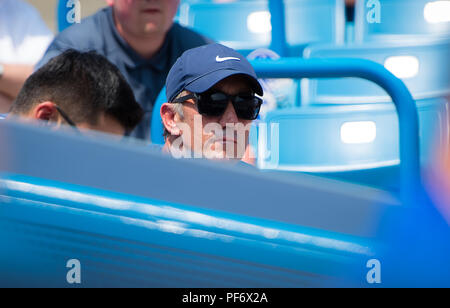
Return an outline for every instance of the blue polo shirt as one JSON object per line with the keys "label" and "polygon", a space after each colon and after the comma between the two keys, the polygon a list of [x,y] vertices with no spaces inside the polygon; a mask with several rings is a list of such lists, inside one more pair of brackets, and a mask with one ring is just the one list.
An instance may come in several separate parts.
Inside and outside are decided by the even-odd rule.
{"label": "blue polo shirt", "polygon": [[144,119],[130,135],[135,137],[150,140],[150,125],[152,110],[157,97],[164,85],[169,71],[172,66],[184,51],[212,42],[208,39],[193,31],[174,23],[168,33],[161,49],[149,60],[144,59],[137,54],[125,41],[119,34],[115,26],[112,7],[108,7],[85,19],[79,24],[75,24],[59,34],[50,45],[43,58],[37,65],[36,70],[53,58],[68,49],[75,49],[83,52],[94,51],[104,56],[111,62],[117,66],[133,89],[136,99],[145,111]]}

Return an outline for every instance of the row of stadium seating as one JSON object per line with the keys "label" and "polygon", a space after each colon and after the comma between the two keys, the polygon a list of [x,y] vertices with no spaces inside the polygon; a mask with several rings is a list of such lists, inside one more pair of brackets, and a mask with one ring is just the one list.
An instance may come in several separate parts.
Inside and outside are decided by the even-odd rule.
{"label": "row of stadium seating", "polygon": [[[442,1],[416,0],[404,0],[358,1],[356,6],[355,29],[355,39],[345,39],[345,4],[343,0],[286,0],[285,5],[286,42],[291,56],[310,58],[325,58],[334,57],[367,59],[383,64],[396,75],[404,80],[415,98],[421,99],[445,95],[450,92],[448,72],[442,67],[448,67],[449,51],[449,42],[445,40],[450,33],[449,23],[439,22],[438,10]],[[179,22],[231,47],[244,52],[262,47],[269,48],[272,40],[270,15],[268,6],[270,1],[264,0],[217,1],[205,0],[184,0],[179,11]],[[337,83],[325,81],[312,82],[302,88],[304,103],[358,103],[387,101],[387,96],[375,86],[363,81],[343,80]],[[367,21],[370,10],[376,10],[376,1],[380,4],[381,23]]]}
{"label": "row of stadium seating", "polygon": [[[192,28],[203,34],[216,40],[245,54],[252,50],[259,48],[269,48],[272,41],[272,32],[271,15],[269,11],[269,1],[248,0],[242,1],[223,2],[186,0],[181,3],[178,19],[181,24]],[[300,56],[303,48],[307,45],[314,42],[326,42],[343,43],[345,34],[345,17],[344,0],[289,1],[285,1],[286,8],[285,13],[286,25],[285,30],[289,56]]]}
{"label": "row of stadium seating", "polygon": [[[272,123],[279,123],[280,152],[278,169],[294,171],[336,173],[347,175],[355,170],[379,169],[392,170],[391,166],[398,165],[399,142],[398,121],[391,100],[381,88],[369,81],[353,78],[339,79],[303,79],[301,87],[301,107],[287,110],[277,110],[269,113],[265,120],[269,129]],[[419,114],[422,163],[427,164],[433,160],[433,149],[443,149],[449,142],[449,109],[447,97],[450,93],[450,75],[446,68],[450,67],[450,42],[445,40],[429,40],[428,42],[399,44],[386,46],[378,43],[348,44],[344,46],[316,45],[305,48],[304,57],[312,59],[349,58],[362,58],[382,64],[405,83],[416,102]],[[260,168],[271,169],[270,158],[260,161]],[[361,173],[360,182],[366,177],[367,173]],[[259,140],[260,146],[269,142],[265,140]],[[379,177],[375,177],[375,182],[379,182]]]}
{"label": "row of stadium seating", "polygon": [[[76,259],[82,263],[82,287],[268,287],[307,287],[336,284],[354,267],[365,269],[365,263],[375,254],[374,225],[380,224],[383,213],[398,208],[399,201],[388,193],[340,182],[314,178],[305,174],[302,178],[274,177],[251,170],[205,161],[177,160],[134,144],[110,142],[13,122],[0,121],[0,140],[9,140],[8,147],[0,147],[0,287],[70,287],[65,278],[69,269],[65,267],[67,260]],[[170,183],[175,175],[182,187],[175,194]]]}
{"label": "row of stadium seating", "polygon": [[[355,23],[346,23],[345,8],[344,0],[284,0],[285,31],[287,51],[283,56],[301,56],[303,48],[313,43],[326,43],[341,44],[345,42],[398,41],[398,39],[414,39],[417,35],[431,37],[446,37],[450,32],[448,25],[439,22],[442,14],[442,2],[426,0],[383,0],[379,1],[367,0],[358,1],[355,10]],[[182,24],[189,27],[226,45],[246,53],[257,48],[269,48],[274,40],[281,39],[272,35],[271,15],[269,11],[270,0],[213,1],[209,0],[183,0],[178,15],[178,21]]]}
{"label": "row of stadium seating", "polygon": [[[391,189],[397,189],[398,180],[399,148],[399,130],[398,121],[394,104],[371,104],[305,107],[279,110],[269,113],[266,119],[267,132],[259,135],[257,147],[260,154],[258,166],[262,169],[313,173]],[[432,161],[435,147],[443,148],[448,142],[448,119],[445,115],[448,111],[448,104],[444,99],[438,100],[425,100],[417,103],[419,115],[420,137],[420,146],[422,163],[427,164]],[[277,129],[272,124],[278,124]]]}
{"label": "row of stadium seating", "polygon": [[[448,102],[445,98],[450,94],[450,76],[447,69],[450,65],[450,28],[441,15],[448,9],[442,1],[406,0],[357,1],[354,23],[346,23],[344,0],[288,0],[284,3],[285,49],[277,50],[281,55],[308,58],[358,58],[371,60],[383,65],[406,84],[415,99],[419,113],[422,162],[426,163],[432,160],[434,147],[441,148],[449,142]],[[354,78],[335,79],[306,79],[299,81],[289,90],[299,97],[293,102],[294,108],[271,111],[264,120],[269,132],[257,137],[253,134],[253,144],[258,150],[260,168],[339,175],[350,179],[349,173],[360,171],[356,181],[367,181],[367,170],[375,170],[374,182],[380,183],[380,173],[390,172],[390,177],[398,171],[391,167],[399,164],[399,145],[398,123],[392,101],[380,87],[368,81]],[[178,18],[179,22],[244,53],[257,48],[272,48],[283,44],[274,44],[280,37],[271,37],[270,1],[252,0],[219,2],[203,0],[187,0],[182,2]],[[272,164],[273,156],[266,153],[270,147],[271,124],[278,124],[278,149],[276,164]]]}
{"label": "row of stadium seating", "polygon": [[[406,40],[417,41],[417,36],[439,38],[448,37],[450,30],[448,24],[449,6],[448,1],[420,0],[359,0],[356,5],[354,22],[346,22],[344,0],[283,0],[284,8],[282,15],[286,41],[281,43],[287,45],[286,54],[281,55],[301,56],[303,48],[313,43],[340,44],[347,42],[380,42]],[[272,34],[275,30],[271,22],[270,5],[279,1],[261,0],[237,0],[225,1],[203,0],[182,0],[177,17],[178,22],[231,47],[246,53],[257,48],[269,48],[272,42],[283,39]],[[70,0],[60,0],[57,9],[57,18],[58,28],[60,32],[70,25],[66,15],[73,9],[76,1]]]}

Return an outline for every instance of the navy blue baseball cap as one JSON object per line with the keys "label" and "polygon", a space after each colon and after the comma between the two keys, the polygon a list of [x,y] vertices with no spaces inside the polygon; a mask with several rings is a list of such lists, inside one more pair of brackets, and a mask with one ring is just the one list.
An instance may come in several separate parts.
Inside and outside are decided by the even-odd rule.
{"label": "navy blue baseball cap", "polygon": [[261,96],[263,95],[263,90],[258,80],[255,72],[248,60],[239,53],[232,49],[219,44],[211,44],[188,50],[178,59],[169,72],[166,82],[166,94],[169,102],[173,101],[182,91],[187,90],[194,93],[202,93],[208,90],[222,80],[233,75],[244,75],[248,77],[249,83],[252,87],[255,93]]}

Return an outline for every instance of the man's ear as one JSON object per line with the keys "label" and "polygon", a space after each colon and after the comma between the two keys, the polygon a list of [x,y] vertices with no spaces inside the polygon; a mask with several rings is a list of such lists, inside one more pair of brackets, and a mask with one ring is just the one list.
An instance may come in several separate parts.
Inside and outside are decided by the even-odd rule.
{"label": "man's ear", "polygon": [[114,0],[106,0],[106,2],[108,6],[112,6],[114,4]]}
{"label": "man's ear", "polygon": [[164,103],[161,107],[160,112],[163,124],[166,130],[170,132],[171,135],[175,135],[177,136],[181,134],[180,130],[176,124],[175,118],[176,114],[174,110],[172,108],[172,104],[168,103]]}
{"label": "man's ear", "polygon": [[45,121],[50,121],[57,122],[59,117],[59,113],[58,112],[55,104],[51,102],[44,102],[39,104],[34,108],[33,108],[31,116],[35,119]]}

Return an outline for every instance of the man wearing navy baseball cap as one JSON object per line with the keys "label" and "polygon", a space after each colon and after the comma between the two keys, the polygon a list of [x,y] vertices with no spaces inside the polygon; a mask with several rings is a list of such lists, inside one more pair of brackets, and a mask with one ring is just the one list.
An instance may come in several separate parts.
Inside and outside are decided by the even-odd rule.
{"label": "man wearing navy baseball cap", "polygon": [[163,104],[160,111],[164,127],[165,149],[171,152],[174,157],[180,158],[192,157],[196,158],[223,159],[231,161],[242,161],[248,163],[255,163],[249,145],[249,132],[252,121],[256,119],[259,113],[262,101],[263,90],[257,79],[254,69],[245,57],[234,50],[219,44],[211,44],[186,51],[176,62],[170,71],[166,83],[168,103]]}

